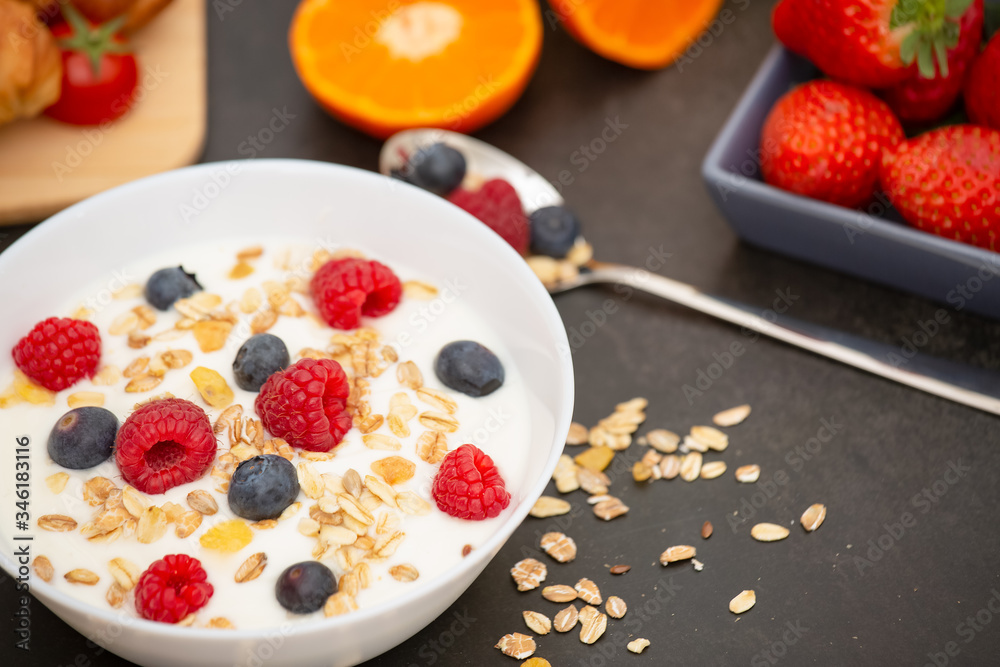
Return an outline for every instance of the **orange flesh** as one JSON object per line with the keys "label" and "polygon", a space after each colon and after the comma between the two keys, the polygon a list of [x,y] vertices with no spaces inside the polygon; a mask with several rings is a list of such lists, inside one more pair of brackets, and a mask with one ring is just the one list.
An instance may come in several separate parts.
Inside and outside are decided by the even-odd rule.
{"label": "orange flesh", "polygon": [[[542,29],[538,6],[533,0],[431,0],[424,2],[389,0],[303,0],[297,11],[290,30],[290,46],[296,69],[310,93],[333,114],[376,137],[383,137],[407,127],[434,126],[468,132],[497,118],[520,96],[535,66],[541,45]],[[414,61],[406,57],[394,57],[380,35],[385,19],[407,5],[432,5],[448,6],[461,17],[456,39],[444,42],[442,50]]]}
{"label": "orange flesh", "polygon": [[553,0],[553,4],[567,28],[576,39],[603,57],[637,68],[654,69],[664,67],[674,61],[709,25],[719,9],[722,0]]}

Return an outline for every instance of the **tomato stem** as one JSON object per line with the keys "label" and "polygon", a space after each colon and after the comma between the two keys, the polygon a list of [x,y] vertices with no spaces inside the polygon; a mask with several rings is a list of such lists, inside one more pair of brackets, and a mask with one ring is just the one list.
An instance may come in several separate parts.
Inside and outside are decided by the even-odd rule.
{"label": "tomato stem", "polygon": [[93,26],[71,5],[67,3],[63,6],[62,11],[67,22],[72,29],[72,35],[68,38],[59,41],[60,49],[84,53],[90,62],[95,78],[99,77],[101,59],[104,54],[111,53],[129,53],[130,49],[128,45],[118,33],[125,21],[125,17],[121,16],[99,26]]}

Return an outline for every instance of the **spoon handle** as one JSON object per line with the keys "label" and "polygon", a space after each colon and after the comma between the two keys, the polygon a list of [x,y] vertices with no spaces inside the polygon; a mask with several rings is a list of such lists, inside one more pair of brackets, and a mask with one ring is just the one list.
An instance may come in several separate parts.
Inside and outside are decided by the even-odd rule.
{"label": "spoon handle", "polygon": [[[760,312],[740,303],[706,294],[692,286],[636,268],[593,261],[591,272],[581,274],[573,286],[594,283],[609,283],[622,284],[666,299],[694,310],[752,331],[916,389],[993,414],[1000,415],[1000,375],[980,369],[943,360],[918,352],[908,358],[902,348],[873,341],[819,325],[799,321],[778,314],[773,310]],[[556,286],[553,292],[563,291],[571,285]]]}

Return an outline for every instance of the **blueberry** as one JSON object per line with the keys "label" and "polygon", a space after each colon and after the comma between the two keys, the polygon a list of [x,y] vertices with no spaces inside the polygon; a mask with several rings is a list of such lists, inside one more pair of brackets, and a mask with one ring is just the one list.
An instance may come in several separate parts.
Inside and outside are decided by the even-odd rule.
{"label": "blueberry", "polygon": [[275,587],[275,594],[282,607],[295,614],[307,614],[317,611],[323,607],[327,599],[337,591],[337,584],[334,574],[328,567],[316,561],[304,561],[290,566],[279,575]]}
{"label": "blueberry", "polygon": [[65,413],[56,423],[49,436],[47,448],[50,457],[60,466],[70,469],[84,469],[93,467],[107,460],[112,454],[119,423],[113,412],[101,407],[80,407]]}
{"label": "blueberry", "polygon": [[564,258],[580,234],[580,223],[571,210],[561,206],[549,206],[538,209],[530,215],[531,235],[531,253],[558,258]]}
{"label": "blueberry", "polygon": [[393,176],[444,197],[460,185],[466,175],[466,160],[459,151],[443,143],[436,143],[416,151],[401,170],[394,170]]}
{"label": "blueberry", "polygon": [[505,375],[503,366],[494,353],[482,345],[473,341],[456,341],[444,346],[439,353],[435,362],[435,372],[441,382],[451,388],[473,397],[480,397],[490,394],[503,384]]}
{"label": "blueberry", "polygon": [[290,357],[286,346],[282,340],[276,336],[266,333],[252,335],[239,349],[233,363],[233,369],[237,385],[245,390],[258,392],[269,376],[275,372],[287,368],[290,363]]}
{"label": "blueberry", "polygon": [[287,507],[292,504],[300,491],[295,466],[283,457],[269,454],[255,456],[240,463],[232,474],[228,491],[228,501],[230,508],[236,515],[254,521],[278,518]]}
{"label": "blueberry", "polygon": [[145,287],[145,297],[150,304],[162,311],[169,309],[177,299],[189,297],[202,288],[193,274],[185,272],[182,266],[159,269],[148,280]]}

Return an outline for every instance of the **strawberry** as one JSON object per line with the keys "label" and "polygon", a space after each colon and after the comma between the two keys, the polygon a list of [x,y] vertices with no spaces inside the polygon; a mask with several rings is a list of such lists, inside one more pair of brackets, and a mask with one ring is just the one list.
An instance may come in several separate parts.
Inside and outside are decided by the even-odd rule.
{"label": "strawberry", "polygon": [[1000,249],[1000,131],[973,125],[954,125],[937,129],[900,143],[895,149],[884,154],[880,170],[880,180],[892,203],[908,223],[924,231],[996,251]]}
{"label": "strawberry", "polygon": [[959,21],[959,32],[956,45],[947,50],[946,67],[932,65],[934,76],[927,77],[917,69],[914,76],[880,93],[903,123],[925,123],[937,120],[946,114],[954,104],[960,93],[970,65],[975,59],[979,51],[984,18],[983,0],[974,0]]}
{"label": "strawberry", "polygon": [[863,87],[889,88],[915,75],[909,66],[915,62],[926,78],[933,78],[935,56],[943,74],[948,71],[947,50],[958,43],[959,21],[973,0],[780,0],[772,13],[772,25],[776,36],[787,48],[806,57],[831,78]]}
{"label": "strawberry", "polygon": [[972,123],[1000,130],[1000,31],[991,38],[982,54],[972,64],[965,84],[964,95],[966,111]]}
{"label": "strawberry", "polygon": [[816,80],[799,86],[778,100],[765,120],[761,139],[762,173],[767,183],[798,194],[849,207],[861,206],[873,196],[877,182],[878,167],[883,149],[894,146],[904,138],[902,128],[886,104],[867,91],[827,80]]}

